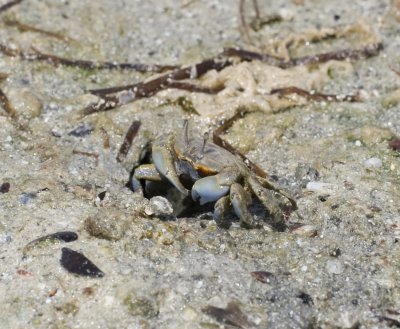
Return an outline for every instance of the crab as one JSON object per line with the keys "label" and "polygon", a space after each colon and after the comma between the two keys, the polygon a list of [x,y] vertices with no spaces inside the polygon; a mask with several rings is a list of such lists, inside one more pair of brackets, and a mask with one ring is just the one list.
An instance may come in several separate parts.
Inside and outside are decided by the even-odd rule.
{"label": "crab", "polygon": [[[203,205],[215,201],[213,217],[219,227],[229,227],[227,216],[232,205],[235,214],[239,217],[241,226],[247,228],[257,228],[262,226],[248,209],[252,199],[252,195],[256,196],[266,209],[274,225],[284,225],[285,217],[278,200],[277,195],[285,197],[291,204],[292,209],[297,209],[296,202],[290,195],[276,186],[269,179],[256,175],[241,158],[209,140],[209,134],[205,134],[203,139],[190,137],[188,133],[188,125],[186,122],[183,137],[172,134],[158,139],[154,142],[151,150],[152,164],[141,165],[136,168],[132,177],[132,185],[135,191],[140,185],[139,180],[158,181],[167,180],[180,192]],[[185,183],[189,180],[193,184],[190,189]]]}

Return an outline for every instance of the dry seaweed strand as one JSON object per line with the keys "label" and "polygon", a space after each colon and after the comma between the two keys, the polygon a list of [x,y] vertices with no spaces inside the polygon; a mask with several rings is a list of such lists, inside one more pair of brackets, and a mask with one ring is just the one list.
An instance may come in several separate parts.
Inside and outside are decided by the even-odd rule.
{"label": "dry seaweed strand", "polygon": [[111,70],[115,69],[126,70],[132,70],[143,73],[148,72],[162,72],[176,68],[176,66],[170,65],[151,65],[140,63],[121,63],[102,61],[95,61],[71,59],[44,53],[32,47],[32,52],[24,52],[20,50],[9,47],[4,44],[0,44],[0,52],[11,57],[18,57],[23,60],[36,61],[42,61],[57,66],[62,65],[72,67],[76,67],[84,69],[106,69]]}
{"label": "dry seaweed strand", "polygon": [[[228,66],[234,63],[228,59],[222,59],[218,57],[206,60],[194,65],[178,69],[166,74],[153,79],[147,82],[141,82],[136,84],[125,86],[115,87],[91,91],[102,98],[99,102],[90,105],[83,110],[84,115],[110,110],[138,99],[150,97],[163,90],[178,87],[177,81],[182,80],[199,77],[211,70],[215,70],[219,71]],[[200,89],[196,89],[205,92],[211,91],[207,88],[202,88]],[[121,92],[116,95],[107,95],[113,92]],[[187,85],[182,84],[184,90],[187,90]],[[210,90],[214,93],[214,90]]]}
{"label": "dry seaweed strand", "polygon": [[369,44],[361,48],[353,49],[343,49],[335,51],[313,55],[294,58],[287,61],[271,55],[235,48],[226,48],[223,53],[226,56],[234,56],[246,61],[257,60],[264,62],[272,66],[276,66],[284,69],[302,65],[319,64],[327,62],[331,60],[336,60],[340,61],[348,59],[355,60],[376,56],[383,48],[383,43],[379,42],[375,43]]}
{"label": "dry seaweed strand", "polygon": [[[140,82],[136,84],[106,88],[102,89],[90,90],[91,93],[101,97],[100,101],[87,107],[83,111],[84,115],[110,110],[138,99],[153,96],[159,91],[171,88],[175,88],[195,92],[216,93],[224,88],[222,86],[211,88],[205,88],[182,82],[175,81],[193,78],[197,78],[210,70],[214,69],[218,71],[234,63],[228,58],[224,58],[219,55],[214,59],[206,60],[193,66],[177,69],[169,73],[146,82]],[[336,60],[357,59],[366,58],[377,55],[383,48],[383,44],[379,42],[367,45],[358,49],[346,49],[314,55],[295,58],[287,61],[277,57],[261,53],[234,48],[229,48],[225,49],[222,55],[228,57],[238,57],[242,60],[258,60],[284,69],[296,66],[324,63],[330,60]],[[340,101],[340,96],[318,94],[315,98],[308,91],[289,89],[293,87],[287,87],[286,93],[297,93],[312,99],[320,97],[321,99],[328,100],[330,96],[335,100]],[[346,96],[345,101],[358,101],[357,96]],[[286,91],[281,90],[281,94]],[[113,95],[115,92],[120,94]]]}
{"label": "dry seaweed strand", "polygon": [[132,144],[133,140],[137,134],[141,125],[141,121],[134,120],[130,126],[125,136],[118,153],[117,158],[116,158],[118,162],[122,162],[122,161],[126,156],[127,155]]}
{"label": "dry seaweed strand", "polygon": [[12,1],[11,1],[1,6],[0,7],[0,12],[3,12],[15,6],[16,5],[17,5],[24,1],[25,0],[14,0]]}
{"label": "dry seaweed strand", "polygon": [[26,24],[20,22],[16,20],[10,19],[4,19],[3,21],[6,26],[13,27],[17,28],[19,31],[24,32],[32,32],[39,33],[52,38],[67,42],[77,42],[76,40],[70,37],[64,35],[60,33],[49,31],[39,28]]}
{"label": "dry seaweed strand", "polygon": [[[377,38],[369,26],[362,22],[356,22],[358,23],[347,25],[339,25],[332,27],[323,27],[316,29],[307,30],[299,33],[287,33],[283,39],[271,40],[267,43],[260,45],[262,52],[266,52],[285,59],[286,61],[293,57],[291,54],[293,50],[297,49],[302,45],[307,47],[307,44],[313,44],[334,39],[349,39],[353,34],[353,39],[360,40],[364,40],[364,44],[377,43]],[[350,39],[350,44],[353,45],[353,43]]]}
{"label": "dry seaweed strand", "polygon": [[[217,86],[212,88],[208,87],[204,87],[198,86],[194,84],[184,82],[172,81],[168,81],[168,88],[173,89],[178,89],[193,92],[212,94],[215,94],[219,92],[224,89],[224,86]],[[129,90],[129,89],[133,89],[139,84],[132,84],[130,85],[118,86],[106,88],[98,89],[92,89],[86,90],[90,93],[94,95],[101,96]]]}
{"label": "dry seaweed strand", "polygon": [[285,96],[294,94],[303,97],[308,100],[316,101],[321,102],[321,101],[332,102],[361,102],[359,95],[342,95],[326,94],[314,92],[310,92],[306,90],[293,86],[288,87],[279,88],[271,90],[270,94],[276,94],[280,96]]}

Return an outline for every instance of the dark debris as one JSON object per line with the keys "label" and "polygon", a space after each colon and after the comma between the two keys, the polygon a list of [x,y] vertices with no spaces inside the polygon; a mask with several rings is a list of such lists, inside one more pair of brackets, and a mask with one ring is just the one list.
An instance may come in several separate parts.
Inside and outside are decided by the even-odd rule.
{"label": "dark debris", "polygon": [[312,297],[308,294],[304,292],[300,292],[296,297],[301,299],[303,303],[304,304],[309,306],[313,306],[314,304]]}
{"label": "dark debris", "polygon": [[249,321],[247,317],[240,309],[237,303],[233,302],[229,302],[226,308],[221,308],[209,305],[203,308],[202,307],[202,312],[212,317],[219,322],[225,324],[233,326],[242,329],[252,328],[253,323]]}
{"label": "dark debris", "polygon": [[70,231],[62,231],[60,232],[52,233],[36,239],[28,243],[23,249],[23,255],[24,255],[32,249],[41,244],[45,242],[50,242],[57,241],[70,242],[74,241],[78,239],[78,235],[74,232]]}
{"label": "dark debris", "polygon": [[250,273],[253,278],[260,282],[265,283],[271,283],[274,279],[275,281],[275,276],[272,272],[264,271],[255,271]]}
{"label": "dark debris", "polygon": [[9,182],[5,182],[1,184],[0,187],[0,193],[8,193],[10,189],[10,185],[11,186]]}
{"label": "dark debris", "polygon": [[400,139],[395,139],[389,142],[389,146],[392,150],[396,151],[400,151]]}
{"label": "dark debris", "polygon": [[124,160],[128,153],[133,141],[139,130],[141,125],[141,121],[134,120],[130,126],[124,138],[124,139],[123,143],[122,143],[117,156],[117,161],[120,162]]}
{"label": "dark debris", "polygon": [[106,274],[102,271],[84,255],[71,249],[64,247],[62,250],[62,255],[60,261],[61,265],[69,272],[81,276],[98,278],[102,277]]}

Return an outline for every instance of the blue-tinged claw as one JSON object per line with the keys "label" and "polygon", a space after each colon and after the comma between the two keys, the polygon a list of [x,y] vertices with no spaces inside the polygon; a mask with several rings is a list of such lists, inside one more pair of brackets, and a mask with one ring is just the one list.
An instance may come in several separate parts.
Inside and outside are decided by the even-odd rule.
{"label": "blue-tinged claw", "polygon": [[201,205],[206,203],[215,201],[228,194],[229,190],[229,186],[221,185],[219,179],[218,175],[211,176],[205,177],[196,181],[192,188],[191,194],[194,201],[200,200],[199,201]]}
{"label": "blue-tinged claw", "polygon": [[156,168],[160,175],[164,177],[179,190],[182,194],[188,195],[189,191],[184,187],[180,181],[175,169],[174,160],[168,147],[155,145],[152,149],[152,154],[153,162]]}

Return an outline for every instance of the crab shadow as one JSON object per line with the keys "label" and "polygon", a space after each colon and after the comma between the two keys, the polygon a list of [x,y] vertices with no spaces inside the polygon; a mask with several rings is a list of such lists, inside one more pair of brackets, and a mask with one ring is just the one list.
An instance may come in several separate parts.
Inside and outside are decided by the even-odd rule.
{"label": "crab shadow", "polygon": [[[159,182],[150,182],[152,181],[141,182],[143,194],[145,198],[150,199],[156,196],[161,196],[167,199],[170,203],[173,209],[173,213],[170,215],[159,216],[160,219],[164,221],[174,221],[181,218],[200,220],[214,220],[213,215],[215,202],[212,202],[202,205],[198,202],[194,201],[190,195],[186,196],[181,193],[170,183],[166,180]],[[270,219],[268,213],[261,203],[261,202],[254,198],[253,199],[249,209],[254,216],[259,219],[262,224],[270,226],[275,231],[282,232],[287,229],[287,225],[283,223],[273,223]],[[239,223],[239,219],[234,212],[232,208],[231,210],[227,215],[224,225],[219,227],[227,229],[235,223]],[[183,180],[185,187],[189,189],[193,183],[192,182]],[[126,185],[134,192],[130,182]],[[282,206],[284,212],[289,211],[291,209],[286,209]]]}

